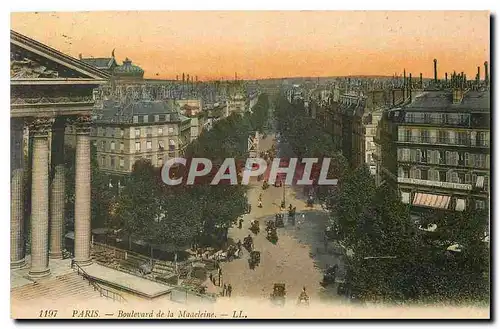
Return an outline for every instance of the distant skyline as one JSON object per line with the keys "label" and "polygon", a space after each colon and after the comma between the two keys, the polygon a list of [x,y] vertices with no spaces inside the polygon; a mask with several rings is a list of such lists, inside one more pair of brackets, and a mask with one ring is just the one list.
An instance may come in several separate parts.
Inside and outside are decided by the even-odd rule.
{"label": "distant skyline", "polygon": [[490,61],[490,14],[486,11],[226,11],[174,11],[142,12],[61,12],[11,13],[11,29],[75,57],[110,57],[113,48],[119,65],[127,57],[145,70],[145,78],[160,79],[181,79],[184,73],[201,80],[234,79],[236,72],[239,79],[259,79],[297,77],[320,77],[358,75],[376,75],[391,76],[395,73],[402,74],[403,69],[417,79],[421,72],[425,78],[433,78],[433,58],[438,59],[438,76],[443,79],[445,72],[464,71],[469,79],[474,79],[478,65],[484,78],[484,61]]}

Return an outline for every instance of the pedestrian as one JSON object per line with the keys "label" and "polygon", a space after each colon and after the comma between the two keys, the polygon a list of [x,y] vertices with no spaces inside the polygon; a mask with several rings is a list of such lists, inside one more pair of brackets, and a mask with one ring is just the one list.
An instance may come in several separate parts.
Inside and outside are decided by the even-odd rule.
{"label": "pedestrian", "polygon": [[239,227],[238,225],[239,229],[242,229],[243,218],[242,220],[240,217],[239,222]]}
{"label": "pedestrian", "polygon": [[227,294],[227,288],[226,284],[223,285],[222,296],[226,296]]}
{"label": "pedestrian", "polygon": [[230,297],[231,297],[232,292],[232,288],[231,284],[228,284],[227,289],[227,296]]}
{"label": "pedestrian", "polygon": [[214,280],[213,275],[211,272],[209,275],[209,278],[212,284],[214,284]]}
{"label": "pedestrian", "polygon": [[260,208],[264,207],[262,206],[262,202],[260,199],[259,202],[258,207]]}

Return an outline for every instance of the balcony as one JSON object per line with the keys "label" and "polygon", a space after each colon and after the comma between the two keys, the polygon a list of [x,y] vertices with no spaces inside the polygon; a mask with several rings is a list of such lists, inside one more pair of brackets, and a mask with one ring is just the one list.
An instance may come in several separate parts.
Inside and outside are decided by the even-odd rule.
{"label": "balcony", "polygon": [[420,137],[413,137],[409,138],[405,138],[404,140],[397,140],[397,143],[410,144],[420,144],[433,145],[454,146],[458,146],[486,148],[490,148],[490,144],[482,140],[475,140],[473,141],[469,139],[447,138],[442,138]]}
{"label": "balcony", "polygon": [[424,180],[420,179],[408,178],[398,177],[397,179],[398,183],[416,185],[432,187],[436,187],[450,189],[461,190],[465,190],[469,191],[473,189],[471,184],[465,184],[446,182],[436,181]]}

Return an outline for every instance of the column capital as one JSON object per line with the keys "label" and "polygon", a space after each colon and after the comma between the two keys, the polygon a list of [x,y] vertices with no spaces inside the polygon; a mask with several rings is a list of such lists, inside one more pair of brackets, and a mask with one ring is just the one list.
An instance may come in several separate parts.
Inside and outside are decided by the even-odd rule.
{"label": "column capital", "polygon": [[90,115],[86,115],[84,116],[79,116],[74,119],[72,123],[74,124],[76,131],[77,134],[89,134],[90,132],[90,128],[92,123],[92,119]]}
{"label": "column capital", "polygon": [[29,123],[29,129],[33,132],[34,136],[41,137],[46,137],[51,130],[55,120],[54,118],[44,117],[42,118],[33,118]]}

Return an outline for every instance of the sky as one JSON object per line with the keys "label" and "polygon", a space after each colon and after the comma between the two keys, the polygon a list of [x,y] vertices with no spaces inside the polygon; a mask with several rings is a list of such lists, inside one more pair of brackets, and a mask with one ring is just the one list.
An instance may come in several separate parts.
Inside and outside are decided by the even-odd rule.
{"label": "sky", "polygon": [[402,74],[404,68],[416,78],[421,72],[424,77],[433,77],[433,58],[438,59],[438,76],[444,78],[444,72],[462,71],[473,79],[477,71],[477,66],[481,66],[481,76],[485,75],[483,62],[490,60],[490,30],[489,11],[247,11],[206,11],[102,12],[39,12],[11,14],[11,29],[77,58],[81,53],[83,57],[110,57],[113,49],[118,63],[128,58],[145,70],[145,78],[174,79],[184,73],[202,80],[233,79],[236,75],[242,79],[361,75],[385,75]]}

